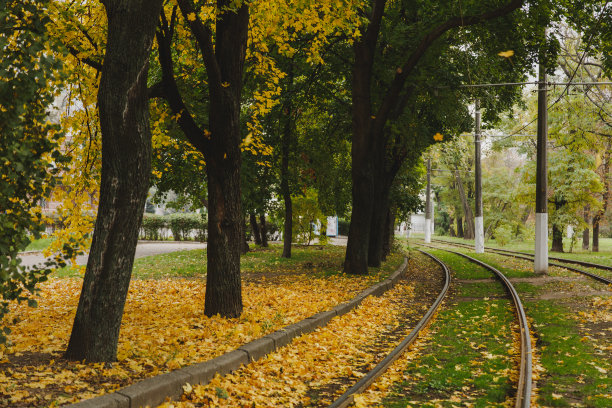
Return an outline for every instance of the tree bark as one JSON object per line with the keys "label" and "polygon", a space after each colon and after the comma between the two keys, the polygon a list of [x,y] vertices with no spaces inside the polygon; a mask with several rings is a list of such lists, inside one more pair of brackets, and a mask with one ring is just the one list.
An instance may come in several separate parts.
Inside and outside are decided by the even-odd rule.
{"label": "tree bark", "polygon": [[386,225],[385,232],[383,240],[383,262],[389,256],[393,247],[395,239],[395,208],[390,206],[386,219]]}
{"label": "tree bark", "polygon": [[463,232],[463,237],[466,239],[474,239],[474,218],[473,213],[469,204],[463,185],[462,179],[460,175],[458,170],[454,171],[455,178],[461,201],[464,215],[465,219],[466,227]]}
{"label": "tree bark", "polygon": [[592,252],[599,252],[599,233],[600,223],[606,213],[611,193],[611,189],[609,177],[610,167],[610,160],[612,141],[607,142],[602,165],[602,178],[604,185],[604,190],[602,198],[602,207],[593,218],[593,237]]}
{"label": "tree bark", "polygon": [[563,231],[555,224],[553,224],[552,229],[552,244],[551,251],[556,252],[564,252],[563,247]]}
{"label": "tree bark", "polygon": [[456,217],[457,236],[458,237],[464,238],[464,237],[463,218],[459,216]]}
{"label": "tree bark", "polygon": [[251,212],[249,216],[251,228],[253,233],[253,237],[256,245],[262,245],[262,239],[259,226],[257,222],[257,220],[256,216],[254,212]]}
{"label": "tree bark", "polygon": [[[292,141],[293,125],[292,119],[293,111],[293,105],[290,96],[285,103],[284,110],[286,116],[286,120],[284,126],[281,143],[281,181],[280,185],[285,207],[285,215],[283,233],[283,248],[282,257],[287,258],[291,258],[292,230],[292,214],[293,216],[292,206],[291,191],[289,183],[289,164]],[[289,84],[288,91],[291,92],[293,81],[293,70],[291,64],[288,70],[288,76]]]}
{"label": "tree bark", "polygon": [[248,242],[247,229],[246,218],[245,221],[243,225],[242,236],[243,237],[241,250],[241,254],[243,255],[249,252],[250,248]]}
{"label": "tree bark", "polygon": [[177,0],[179,8],[195,39],[206,68],[209,98],[209,130],[201,128],[190,113],[182,98],[174,77],[171,45],[174,28],[174,11],[169,25],[162,11],[160,28],[157,33],[159,57],[162,73],[162,81],[157,88],[162,92],[152,94],[166,99],[177,119],[179,125],[190,143],[205,156],[208,182],[209,218],[208,224],[207,279],[205,298],[205,315],[210,316],[218,314],[224,317],[238,317],[242,311],[240,268],[240,254],[244,239],[240,184],[241,151],[239,147],[242,139],[240,133],[240,106],[244,63],[246,52],[249,16],[249,10],[246,4],[236,9],[230,0],[217,0],[217,9],[222,10],[216,19],[214,43],[212,29],[200,20],[194,6],[190,0]]}
{"label": "tree bark", "polygon": [[[589,249],[590,237],[590,232],[589,227],[585,228],[583,232],[582,243],[582,248],[583,250],[587,250]],[[590,224],[590,218],[589,220],[590,210],[590,206],[588,205],[584,207],[584,220],[587,226]]]}
{"label": "tree bark", "polygon": [[151,140],[147,86],[149,58],[157,20],[162,4],[161,0],[142,0],[126,1],[105,0],[108,23],[107,45],[98,95],[102,141],[102,163],[100,199],[94,233],[82,289],[70,338],[65,355],[67,359],[106,362],[116,361],[117,347],[121,321],[130,280],[138,235],[149,185],[151,166]]}
{"label": "tree bark", "polygon": [[260,233],[261,233],[261,242],[262,247],[268,247],[267,228],[266,223],[265,214],[262,213],[260,216],[260,221],[261,229]]}

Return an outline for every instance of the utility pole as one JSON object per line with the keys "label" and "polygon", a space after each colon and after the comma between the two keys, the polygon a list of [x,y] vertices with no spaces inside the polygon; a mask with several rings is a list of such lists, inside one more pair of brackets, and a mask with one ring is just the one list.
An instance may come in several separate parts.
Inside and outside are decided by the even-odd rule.
{"label": "utility pole", "polygon": [[432,159],[428,158],[427,163],[427,180],[426,195],[425,218],[425,243],[430,243],[431,241],[431,197],[430,199],[431,193],[431,160]]}
{"label": "utility pole", "polygon": [[475,105],[475,133],[474,137],[475,149],[475,222],[475,253],[484,253],[484,226],[482,206],[482,183],[481,160],[481,120],[480,101],[476,98]]}
{"label": "utility pole", "polygon": [[536,226],[534,272],[540,274],[546,274],[548,271],[548,225],[547,202],[547,90],[545,65],[543,57],[543,51],[541,51],[539,65],[538,100],[537,143],[536,187]]}

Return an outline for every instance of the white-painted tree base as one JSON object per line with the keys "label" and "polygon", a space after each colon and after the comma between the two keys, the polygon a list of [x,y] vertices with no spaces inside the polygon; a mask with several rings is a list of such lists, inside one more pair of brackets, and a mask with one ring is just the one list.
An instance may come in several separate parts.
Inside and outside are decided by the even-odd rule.
{"label": "white-painted tree base", "polygon": [[425,222],[425,243],[431,243],[431,219],[427,219],[426,217]]}
{"label": "white-painted tree base", "polygon": [[483,218],[484,217],[480,216],[475,218],[475,253],[484,253],[484,225]]}
{"label": "white-painted tree base", "polygon": [[534,272],[540,274],[546,274],[548,271],[548,213],[536,213],[535,245]]}

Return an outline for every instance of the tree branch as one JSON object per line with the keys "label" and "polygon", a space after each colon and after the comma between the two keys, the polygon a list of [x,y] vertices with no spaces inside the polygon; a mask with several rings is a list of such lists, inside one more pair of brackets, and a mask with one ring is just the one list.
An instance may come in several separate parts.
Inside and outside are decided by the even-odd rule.
{"label": "tree branch", "polygon": [[162,71],[162,81],[149,88],[149,96],[164,98],[168,103],[174,114],[178,116],[177,122],[190,143],[198,150],[203,153],[207,150],[208,140],[205,136],[204,130],[199,127],[184,102],[177,85],[174,75],[171,51],[171,45],[172,37],[170,37],[173,30],[168,24],[164,11],[162,10],[159,29],[156,33],[156,38],[158,45],[158,57]]}
{"label": "tree branch", "polygon": [[396,74],[382,103],[376,116],[378,126],[382,127],[385,123],[395,105],[409,75],[432,44],[445,33],[451,29],[459,27],[474,25],[479,23],[506,15],[522,6],[523,0],[511,0],[509,3],[499,8],[485,12],[479,15],[453,17],[432,29],[420,42],[401,68],[397,70]]}
{"label": "tree branch", "polygon": [[209,79],[210,86],[221,87],[222,79],[221,71],[217,61],[212,41],[212,34],[211,29],[203,24],[195,11],[194,7],[191,0],[177,0],[178,5],[185,20],[189,25],[191,31],[194,36],[202,54]]}

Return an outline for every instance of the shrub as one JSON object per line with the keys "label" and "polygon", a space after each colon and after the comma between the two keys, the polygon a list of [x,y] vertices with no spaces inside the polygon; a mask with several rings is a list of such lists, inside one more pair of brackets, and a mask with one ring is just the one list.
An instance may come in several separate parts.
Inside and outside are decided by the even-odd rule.
{"label": "shrub", "polygon": [[161,237],[161,230],[166,227],[166,222],[163,216],[152,214],[144,214],[142,224],[141,230],[143,233],[144,239],[153,240],[159,240]]}
{"label": "shrub", "polygon": [[338,235],[347,236],[349,232],[350,222],[350,221],[343,219],[339,219],[338,222]]}
{"label": "shrub", "polygon": [[205,220],[207,216],[193,213],[177,213],[167,216],[168,225],[173,235],[175,241],[189,240],[192,239],[192,232],[195,232],[195,238],[200,239],[205,238],[206,230],[206,224]]}
{"label": "shrub", "polygon": [[496,228],[494,232],[494,235],[496,243],[501,246],[504,246],[509,243],[512,239],[513,231],[512,232],[512,227],[507,225],[501,225]]}

